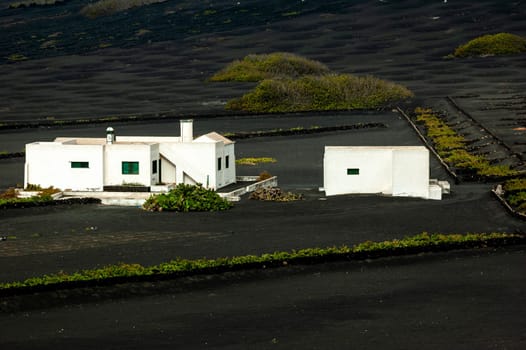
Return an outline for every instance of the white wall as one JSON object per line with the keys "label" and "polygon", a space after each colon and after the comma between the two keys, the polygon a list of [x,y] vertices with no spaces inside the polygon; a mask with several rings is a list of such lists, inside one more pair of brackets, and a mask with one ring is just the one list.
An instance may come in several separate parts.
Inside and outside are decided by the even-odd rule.
{"label": "white wall", "polygon": [[[336,147],[326,146],[324,157],[324,187],[327,196],[342,194],[369,194],[380,193],[388,195],[421,197],[428,198],[429,174],[429,153],[425,147]],[[359,175],[347,175],[347,169],[359,169]]]}
{"label": "white wall", "polygon": [[[104,161],[105,172],[104,185],[121,185],[124,183],[138,183],[147,186],[155,185],[158,181],[152,181],[152,160],[159,158],[157,144],[141,144],[119,143],[105,144]],[[122,162],[139,162],[139,174],[122,174]]]}
{"label": "white wall", "polygon": [[[324,187],[327,195],[363,193],[379,193],[390,194],[392,191],[392,158],[390,150],[381,149],[368,148],[330,147],[326,147],[324,157]],[[359,175],[347,175],[347,169],[359,169]]]}
{"label": "white wall", "polygon": [[[160,145],[159,150],[161,154],[176,166],[176,176],[175,174],[176,183],[184,183],[186,173],[186,183],[196,182],[206,186],[208,176],[208,183],[210,188],[216,188],[216,169],[217,163],[214,143],[164,143]],[[163,169],[162,180],[166,182],[168,174],[165,178],[164,167]],[[192,177],[193,181],[189,181],[188,177]],[[166,164],[165,160],[162,164]]]}
{"label": "white wall", "polygon": [[[68,189],[81,191],[86,190],[102,190],[103,184],[103,145],[71,145],[54,142],[37,142],[26,145],[26,167],[24,185],[31,184],[35,184],[45,187],[53,186],[64,190]],[[89,168],[71,168],[71,162],[89,162]]]}
{"label": "white wall", "polygon": [[403,196],[427,198],[429,194],[429,152],[425,147],[400,148],[393,150],[393,182],[392,196]]}
{"label": "white wall", "polygon": [[[215,144],[216,146],[216,181],[215,188],[220,188],[236,182],[235,159],[234,148],[234,144],[224,144],[220,142]],[[217,166],[218,158],[222,159],[221,160],[221,170],[217,170]],[[226,165],[226,159],[227,155],[229,158],[229,165],[227,169]]]}

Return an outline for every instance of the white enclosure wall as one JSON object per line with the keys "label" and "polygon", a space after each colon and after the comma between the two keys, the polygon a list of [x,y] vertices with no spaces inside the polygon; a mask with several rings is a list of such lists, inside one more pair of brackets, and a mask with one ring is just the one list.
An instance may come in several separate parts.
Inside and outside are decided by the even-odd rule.
{"label": "white enclosure wall", "polygon": [[[105,161],[104,159],[105,174],[104,185],[121,185],[124,183],[132,183],[141,184],[147,186],[155,185],[157,181],[152,182],[152,161],[159,158],[157,144],[141,144],[119,143],[105,145]],[[123,174],[122,167],[122,162],[139,162],[139,168],[138,174]]]}
{"label": "white enclosure wall", "polygon": [[[65,144],[57,142],[37,142],[26,145],[26,167],[25,171],[24,188],[29,184],[33,184],[45,187],[53,186],[64,190],[68,189],[81,191],[86,190],[102,190],[103,186],[103,145],[87,145]],[[76,167],[80,165],[80,162],[82,167]]]}
{"label": "white enclosure wall", "polygon": [[[367,147],[362,148],[356,147],[351,148],[347,147],[325,147],[324,164],[324,187],[327,196],[342,194],[379,193],[390,194],[392,191],[392,154],[390,150]],[[354,173],[355,169],[358,173]]]}
{"label": "white enclosure wall", "polygon": [[429,153],[425,147],[336,147],[326,146],[324,156],[324,188],[327,196],[342,194],[369,194],[380,193],[388,195],[429,198]]}
{"label": "white enclosure wall", "polygon": [[429,195],[429,151],[424,147],[412,147],[410,148],[398,148],[393,150],[393,182],[392,196],[398,196],[418,197],[427,198]]}

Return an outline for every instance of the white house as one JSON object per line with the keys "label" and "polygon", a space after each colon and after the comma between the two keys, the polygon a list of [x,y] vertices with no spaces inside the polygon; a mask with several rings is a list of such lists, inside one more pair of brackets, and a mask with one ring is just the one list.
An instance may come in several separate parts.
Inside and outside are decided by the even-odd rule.
{"label": "white house", "polygon": [[437,183],[430,184],[429,173],[429,152],[424,146],[396,146],[390,147],[376,146],[372,147],[366,146],[326,146],[324,156],[324,189],[327,196],[343,194],[380,194],[396,196],[415,197],[430,199],[441,199],[442,189]]}
{"label": "white house", "polygon": [[181,133],[180,137],[115,136],[113,129],[108,127],[106,138],[58,138],[51,142],[35,142],[26,145],[26,157],[24,185],[37,184],[43,187],[53,186],[64,190],[83,191],[102,191],[107,186],[119,186],[125,184],[139,184],[147,187],[162,183],[171,184],[185,183],[190,184],[200,183],[207,188],[218,189],[236,181],[234,142],[214,132],[193,139],[193,120],[181,120]]}

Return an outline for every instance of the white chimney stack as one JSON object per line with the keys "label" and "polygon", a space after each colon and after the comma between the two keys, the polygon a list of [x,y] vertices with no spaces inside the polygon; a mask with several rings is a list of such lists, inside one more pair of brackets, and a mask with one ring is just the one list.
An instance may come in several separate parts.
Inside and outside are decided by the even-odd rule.
{"label": "white chimney stack", "polygon": [[188,119],[184,120],[180,120],[180,130],[181,142],[192,142],[193,140],[193,120],[191,119]]}
{"label": "white chimney stack", "polygon": [[114,130],[112,127],[108,127],[106,130],[106,140],[107,144],[112,144],[114,143],[116,139],[115,135]]}

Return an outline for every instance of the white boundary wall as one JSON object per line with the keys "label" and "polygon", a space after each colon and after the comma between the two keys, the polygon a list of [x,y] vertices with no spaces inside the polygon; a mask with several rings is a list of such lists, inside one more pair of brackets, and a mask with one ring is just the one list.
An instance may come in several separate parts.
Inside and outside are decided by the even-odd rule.
{"label": "white boundary wall", "polygon": [[371,147],[361,146],[343,146],[335,147],[326,145],[324,157],[324,188],[327,196],[343,194],[373,194],[378,193],[387,195],[429,198],[429,152],[424,146],[395,146],[391,147],[375,146]]}

